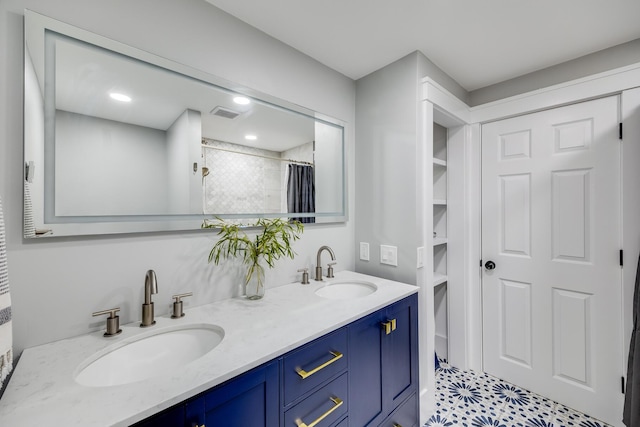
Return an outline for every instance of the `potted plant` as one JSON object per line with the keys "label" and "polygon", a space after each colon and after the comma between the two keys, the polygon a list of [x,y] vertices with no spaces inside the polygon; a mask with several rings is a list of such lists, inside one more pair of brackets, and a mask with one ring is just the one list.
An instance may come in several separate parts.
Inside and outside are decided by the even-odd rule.
{"label": "potted plant", "polygon": [[[242,225],[225,221],[218,218],[216,222],[210,223],[206,220],[202,228],[219,228],[218,234],[219,239],[214,245],[209,254],[208,261],[218,265],[221,259],[227,259],[231,257],[240,257],[247,268],[245,279],[246,295],[248,299],[261,299],[264,294],[264,279],[265,275],[263,263],[273,269],[275,261],[284,256],[293,259],[295,254],[291,247],[292,242],[299,239],[304,227],[299,221],[290,221],[280,218],[271,219],[263,218],[258,219],[254,224]],[[250,227],[259,227],[257,234],[252,238],[243,230]]]}

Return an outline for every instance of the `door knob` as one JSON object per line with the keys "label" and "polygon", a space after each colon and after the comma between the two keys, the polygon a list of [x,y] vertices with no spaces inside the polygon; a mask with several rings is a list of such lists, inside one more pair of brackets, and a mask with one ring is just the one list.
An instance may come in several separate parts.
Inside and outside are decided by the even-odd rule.
{"label": "door knob", "polygon": [[496,268],[496,264],[492,261],[487,261],[484,265],[485,269],[488,270],[492,270]]}

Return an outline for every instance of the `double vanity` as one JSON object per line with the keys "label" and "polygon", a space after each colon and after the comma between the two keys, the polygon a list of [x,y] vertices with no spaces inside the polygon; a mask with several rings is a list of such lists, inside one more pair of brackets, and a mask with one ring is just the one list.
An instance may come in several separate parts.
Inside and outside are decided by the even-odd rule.
{"label": "double vanity", "polygon": [[70,426],[188,426],[197,425],[323,427],[366,426],[411,427],[418,426],[417,287],[344,270],[334,278],[305,285],[295,283],[268,289],[266,296],[258,301],[235,298],[185,310],[185,317],[173,319],[168,315],[156,316],[156,325],[141,329],[138,322],[121,326],[123,333],[105,338],[102,331],[26,349],[0,403],[0,421],[7,426],[61,425]]}

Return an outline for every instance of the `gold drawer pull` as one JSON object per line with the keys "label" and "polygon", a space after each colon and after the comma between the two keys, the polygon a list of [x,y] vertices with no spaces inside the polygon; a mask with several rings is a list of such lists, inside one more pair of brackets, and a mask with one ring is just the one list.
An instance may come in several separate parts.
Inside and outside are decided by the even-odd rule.
{"label": "gold drawer pull", "polygon": [[402,427],[400,424],[394,423],[393,422],[393,427]]}
{"label": "gold drawer pull", "polygon": [[341,406],[342,406],[343,402],[340,398],[334,397],[330,397],[330,399],[335,405],[326,412],[313,422],[309,424],[304,423],[300,418],[296,419],[295,421],[298,427],[313,427],[315,426],[324,419]]}
{"label": "gold drawer pull", "polygon": [[343,354],[337,351],[330,351],[330,353],[334,357],[324,363],[320,365],[308,372],[303,369],[299,367],[296,368],[296,371],[301,378],[305,379],[323,369],[343,357]]}
{"label": "gold drawer pull", "polygon": [[381,325],[386,335],[389,335],[391,332],[396,330],[396,319],[392,319],[385,322],[382,322]]}

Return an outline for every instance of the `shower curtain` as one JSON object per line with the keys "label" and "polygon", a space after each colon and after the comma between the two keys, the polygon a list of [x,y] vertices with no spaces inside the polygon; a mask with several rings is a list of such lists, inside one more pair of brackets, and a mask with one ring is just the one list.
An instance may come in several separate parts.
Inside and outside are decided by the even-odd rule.
{"label": "shower curtain", "polygon": [[624,424],[629,427],[640,427],[640,341],[638,341],[637,333],[640,326],[638,323],[638,313],[640,302],[640,259],[639,257],[636,278],[633,305],[633,327],[629,352],[628,366],[623,417]]}
{"label": "shower curtain", "polygon": [[[293,164],[288,164],[287,208],[289,213],[311,213],[315,212],[315,184],[314,171],[313,166]],[[315,218],[311,217],[298,217],[291,220],[297,220],[303,223],[311,223],[315,222]]]}

